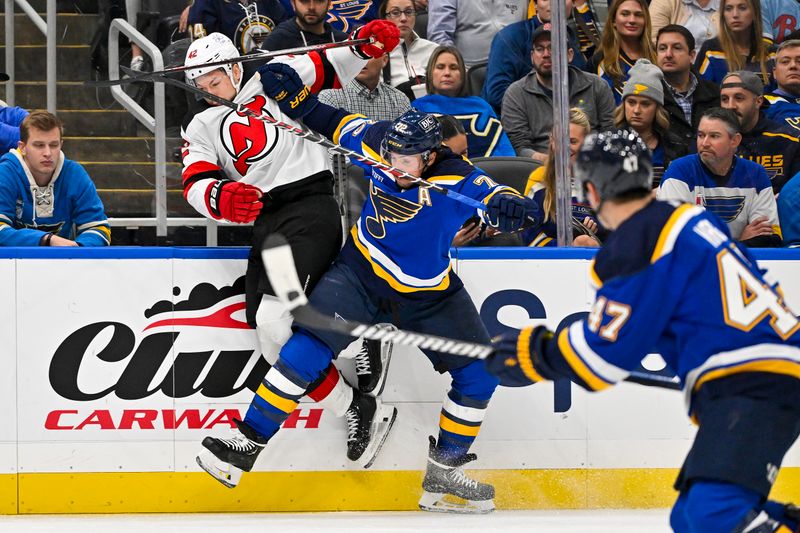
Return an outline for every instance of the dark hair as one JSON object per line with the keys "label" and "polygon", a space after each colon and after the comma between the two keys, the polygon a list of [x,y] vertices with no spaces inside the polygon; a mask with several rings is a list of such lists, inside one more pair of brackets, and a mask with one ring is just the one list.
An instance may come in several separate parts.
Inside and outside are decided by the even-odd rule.
{"label": "dark hair", "polygon": [[443,54],[448,53],[455,57],[461,76],[461,84],[455,96],[459,97],[467,95],[466,86],[466,66],[462,55],[456,46],[440,46],[434,50],[429,59],[426,70],[426,86],[427,94],[438,94],[433,85],[433,71],[437,62],[439,57]]}
{"label": "dark hair", "polygon": [[692,33],[684,26],[676,24],[669,24],[658,30],[656,42],[657,44],[662,34],[669,33],[677,33],[683,36],[690,52],[694,50],[696,46],[696,42]]}
{"label": "dark hair", "polygon": [[58,127],[60,136],[63,137],[63,124],[59,118],[52,114],[46,111],[34,111],[27,116],[22,122],[20,126],[20,140],[25,144],[28,140],[31,127],[44,132],[48,132]]}
{"label": "dark hair", "polygon": [[714,107],[708,109],[701,114],[701,121],[703,118],[719,120],[725,123],[728,131],[732,136],[737,133],[741,134],[741,126],[737,116],[732,110],[719,107]]}
{"label": "dark hair", "polygon": [[[379,6],[378,11],[378,18],[381,19],[386,19],[387,6],[390,0],[383,0]],[[412,7],[416,8],[415,4],[413,0],[411,0],[412,6]]]}
{"label": "dark hair", "polygon": [[440,115],[436,117],[440,125],[442,133],[443,139],[446,140],[460,134],[466,135],[466,133],[462,123],[457,119],[450,115]]}

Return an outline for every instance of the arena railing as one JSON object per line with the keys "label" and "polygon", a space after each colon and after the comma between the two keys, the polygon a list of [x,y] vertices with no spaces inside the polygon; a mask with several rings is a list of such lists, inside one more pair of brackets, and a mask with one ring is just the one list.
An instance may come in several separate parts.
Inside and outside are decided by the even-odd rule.
{"label": "arena railing", "polygon": [[46,22],[26,0],[5,0],[5,70],[10,79],[6,83],[6,101],[10,107],[15,105],[15,59],[14,4],[16,3],[46,37],[46,88],[47,110],[52,113],[56,113],[56,84],[57,80],[56,61],[56,0],[46,0]]}

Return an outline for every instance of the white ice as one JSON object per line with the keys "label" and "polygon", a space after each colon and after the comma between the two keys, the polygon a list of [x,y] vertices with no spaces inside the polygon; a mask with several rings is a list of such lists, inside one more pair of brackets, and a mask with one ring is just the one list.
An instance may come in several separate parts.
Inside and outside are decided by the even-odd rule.
{"label": "white ice", "polygon": [[497,511],[488,515],[470,516],[416,512],[358,512],[283,514],[275,513],[217,514],[81,515],[58,515],[0,516],[0,533],[50,532],[69,533],[202,533],[208,532],[231,533],[255,533],[266,531],[281,533],[298,532],[333,533],[368,532],[372,533],[395,532],[437,533],[442,532],[464,533],[469,531],[513,533],[522,531],[540,533],[623,533],[630,532],[669,533],[668,520],[669,510],[585,511]]}

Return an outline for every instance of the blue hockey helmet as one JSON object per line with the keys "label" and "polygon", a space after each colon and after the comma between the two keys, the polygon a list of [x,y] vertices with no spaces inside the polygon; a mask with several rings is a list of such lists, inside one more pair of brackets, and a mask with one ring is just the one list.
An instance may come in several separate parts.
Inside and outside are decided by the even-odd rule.
{"label": "blue hockey helmet", "polygon": [[426,164],[430,154],[441,146],[442,140],[441,126],[434,115],[411,109],[395,120],[385,134],[381,144],[381,155],[386,161],[390,161],[389,153],[405,155],[421,154]]}
{"label": "blue hockey helmet", "polygon": [[579,181],[578,194],[584,197],[587,183],[592,183],[597,190],[602,201],[616,198],[635,190],[651,190],[653,174],[652,156],[650,150],[636,132],[626,129],[619,129],[590,134],[584,141],[573,164],[573,175]]}

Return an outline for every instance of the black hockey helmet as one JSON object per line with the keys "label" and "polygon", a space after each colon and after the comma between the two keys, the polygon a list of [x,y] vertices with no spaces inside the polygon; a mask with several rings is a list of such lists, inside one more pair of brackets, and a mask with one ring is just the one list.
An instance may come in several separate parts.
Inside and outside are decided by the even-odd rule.
{"label": "black hockey helmet", "polygon": [[586,183],[591,182],[598,191],[601,201],[613,199],[631,191],[652,189],[653,168],[651,151],[635,131],[624,129],[617,129],[608,131],[590,134],[585,140],[573,165],[574,176],[579,182],[579,194],[585,197]]}
{"label": "black hockey helmet", "polygon": [[419,111],[415,109],[411,109],[395,120],[385,134],[381,146],[381,155],[386,161],[390,161],[390,153],[409,155],[421,154],[426,163],[430,153],[439,149],[442,142],[441,126],[434,115]]}

